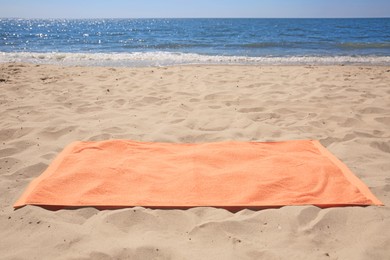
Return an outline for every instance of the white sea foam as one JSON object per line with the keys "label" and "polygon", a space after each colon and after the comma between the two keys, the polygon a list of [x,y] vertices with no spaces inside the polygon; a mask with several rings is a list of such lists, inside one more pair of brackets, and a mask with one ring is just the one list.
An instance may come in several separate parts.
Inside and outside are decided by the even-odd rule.
{"label": "white sea foam", "polygon": [[265,56],[259,57],[203,55],[192,53],[158,52],[144,52],[122,53],[43,53],[27,52],[0,52],[0,62],[25,62],[39,64],[56,64],[68,66],[76,65],[83,66],[166,66],[175,65],[198,64],[255,65],[306,65],[310,64],[315,65],[350,64],[359,65],[390,65],[390,56],[298,56],[276,57]]}

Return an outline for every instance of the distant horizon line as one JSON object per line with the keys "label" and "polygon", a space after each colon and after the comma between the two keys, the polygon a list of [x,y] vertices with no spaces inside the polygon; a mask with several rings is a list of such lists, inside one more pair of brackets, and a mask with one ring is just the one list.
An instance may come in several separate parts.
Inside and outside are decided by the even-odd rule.
{"label": "distant horizon line", "polygon": [[63,19],[76,20],[99,19],[110,19],[114,20],[116,19],[120,20],[127,19],[390,19],[390,17],[86,17],[82,18],[70,17],[17,17],[0,17],[0,19],[46,19],[50,20]]}

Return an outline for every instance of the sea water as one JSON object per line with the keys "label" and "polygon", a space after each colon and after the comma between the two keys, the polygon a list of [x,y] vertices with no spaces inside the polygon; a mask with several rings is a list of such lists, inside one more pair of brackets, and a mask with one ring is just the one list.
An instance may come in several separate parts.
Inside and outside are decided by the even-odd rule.
{"label": "sea water", "polygon": [[390,65],[390,18],[381,19],[69,19],[0,19],[0,62],[25,62],[70,65],[114,66],[155,66],[185,64],[361,64]]}

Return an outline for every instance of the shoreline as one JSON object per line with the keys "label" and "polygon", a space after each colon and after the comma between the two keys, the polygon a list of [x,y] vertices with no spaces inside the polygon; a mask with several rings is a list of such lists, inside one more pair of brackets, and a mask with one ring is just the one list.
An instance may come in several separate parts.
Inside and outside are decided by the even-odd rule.
{"label": "shoreline", "polygon": [[[221,258],[289,258],[293,256],[302,259],[383,259],[390,255],[389,238],[382,230],[390,230],[390,179],[388,171],[390,167],[390,66],[344,65],[268,65],[184,65],[161,67],[110,67],[66,66],[19,63],[0,63],[0,127],[0,190],[5,191],[0,198],[0,235],[7,238],[0,246],[0,254],[5,258],[132,258],[205,259],[217,256]],[[66,145],[74,141],[102,140],[125,139],[160,142],[213,142],[230,140],[245,141],[277,141],[299,139],[316,139],[351,169],[385,205],[380,207],[337,207],[322,209],[312,206],[292,206],[275,209],[253,210],[247,209],[234,213],[213,207],[167,210],[137,207],[117,210],[99,210],[87,207],[78,209],[51,211],[35,206],[28,206],[14,211],[12,206],[31,180],[39,176]],[[24,246],[15,248],[16,243]]]}
{"label": "shoreline", "polygon": [[153,51],[148,52],[137,52],[127,53],[123,52],[103,53],[94,53],[84,52],[80,53],[74,52],[0,52],[0,63],[8,63],[12,62],[38,64],[43,65],[76,66],[117,67],[151,67],[192,65],[195,66],[219,65],[224,66],[234,65],[245,66],[277,66],[281,65],[304,66],[308,65],[317,66],[335,66],[340,65],[351,66],[390,66],[390,56],[376,56],[372,55],[356,56],[341,55],[327,56],[323,55],[305,56],[246,56],[224,55],[217,55],[177,52]]}
{"label": "shoreline", "polygon": [[19,66],[17,65],[26,66],[51,66],[69,68],[90,68],[123,69],[133,69],[164,68],[187,67],[261,67],[265,68],[270,67],[300,67],[304,68],[339,67],[350,67],[354,68],[358,67],[367,68],[390,68],[390,64],[358,64],[360,63],[352,64],[183,64],[161,65],[155,65],[133,66],[120,66],[98,65],[90,65],[70,64],[66,65],[62,64],[40,63],[11,61],[13,62],[0,62],[0,65],[12,65]]}

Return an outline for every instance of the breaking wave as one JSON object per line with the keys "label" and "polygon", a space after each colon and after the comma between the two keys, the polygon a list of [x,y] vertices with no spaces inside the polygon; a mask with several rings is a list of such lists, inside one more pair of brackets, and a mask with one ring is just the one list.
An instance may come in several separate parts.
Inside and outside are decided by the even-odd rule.
{"label": "breaking wave", "polygon": [[224,65],[335,65],[339,64],[362,65],[390,65],[390,56],[279,56],[264,56],[258,57],[236,56],[202,55],[203,54],[172,52],[143,52],[121,53],[67,53],[57,52],[47,53],[25,52],[0,52],[0,62],[23,62],[39,64],[55,64],[69,66],[113,66],[122,67],[145,66],[160,66],[183,65],[197,64]]}

